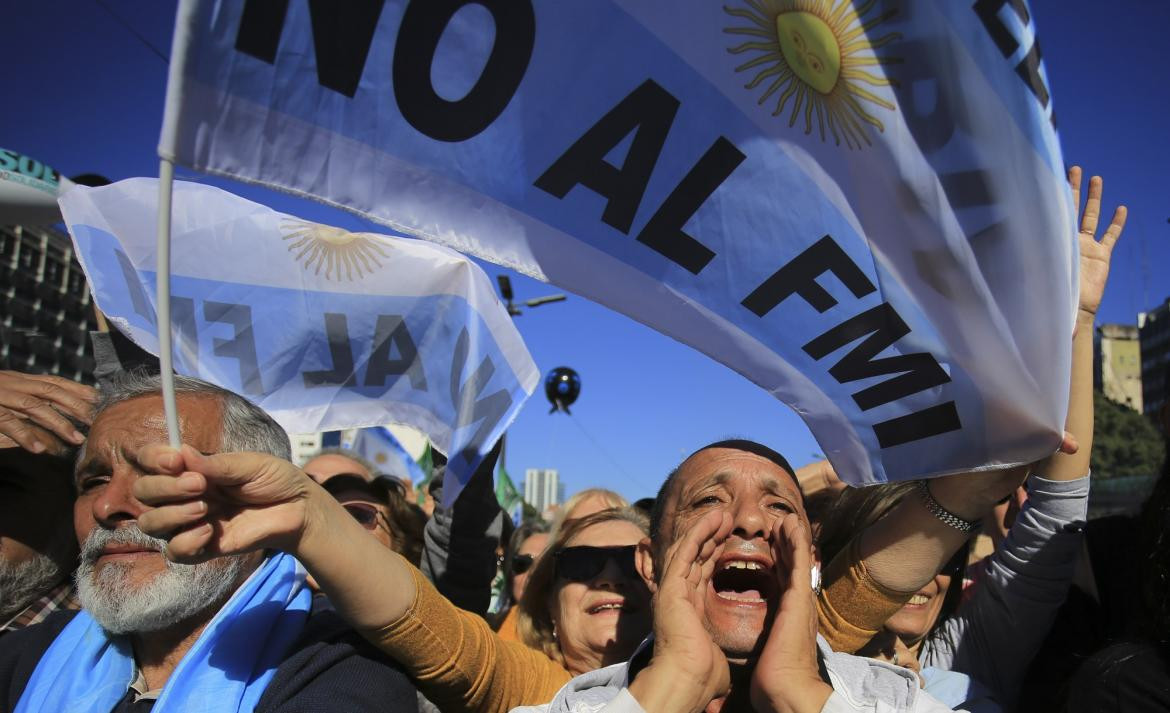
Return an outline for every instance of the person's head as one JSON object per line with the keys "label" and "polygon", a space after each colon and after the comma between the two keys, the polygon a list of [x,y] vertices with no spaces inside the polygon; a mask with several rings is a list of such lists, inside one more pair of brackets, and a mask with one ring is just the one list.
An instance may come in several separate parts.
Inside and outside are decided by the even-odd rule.
{"label": "person's head", "polygon": [[416,567],[420,565],[426,519],[421,509],[407,501],[405,486],[397,479],[387,476],[366,480],[356,475],[338,474],[326,479],[323,486],[344,508],[378,540],[389,549],[399,553]]}
{"label": "person's head", "polygon": [[[906,497],[917,497],[915,483],[905,482],[844,489],[824,514],[819,541],[820,552],[825,561],[830,561],[849,545],[856,535],[888,514]],[[886,621],[885,630],[897,636],[907,646],[914,647],[941,630],[941,626],[957,609],[961,601],[963,577],[970,548],[963,546],[934,578],[916,592],[902,608]]]}
{"label": "person's head", "polygon": [[629,505],[628,501],[618,493],[602,488],[591,488],[581,491],[570,497],[561,507],[552,521],[550,529],[551,536],[555,539],[560,529],[564,527],[567,522],[587,516],[603,510],[614,508],[623,508]]}
{"label": "person's head", "polygon": [[77,541],[70,526],[75,496],[71,460],[47,454],[33,454],[21,448],[0,449],[0,623],[7,620],[64,580],[76,563]]}
{"label": "person's head", "polygon": [[513,531],[504,554],[503,570],[505,579],[505,589],[508,593],[510,603],[520,602],[530,573],[549,541],[549,528],[542,521],[524,523]]}
{"label": "person's head", "polygon": [[643,514],[631,508],[615,508],[578,518],[567,523],[549,545],[532,570],[519,605],[517,631],[526,644],[541,651],[576,674],[626,660],[651,629],[650,592],[635,567],[635,549],[648,533],[648,522]]}
{"label": "person's head", "polygon": [[663,569],[664,556],[670,546],[699,520],[714,510],[727,513],[732,519],[732,529],[723,554],[719,557],[704,603],[705,624],[714,641],[732,663],[743,663],[757,655],[766,637],[767,625],[788,582],[773,575],[772,533],[774,524],[787,513],[795,513],[807,524],[801,491],[788,461],[771,449],[750,441],[731,440],[714,443],[693,453],[667,477],[658,495],[651,519],[651,539],[644,547],[650,549],[640,560],[645,578],[657,580]]}
{"label": "person's head", "polygon": [[333,477],[344,475],[354,476],[367,481],[373,481],[379,474],[376,466],[353,450],[332,447],[322,449],[309,459],[301,469],[319,484],[323,484]]}
{"label": "person's head", "polygon": [[[170,563],[164,555],[165,541],[141,533],[136,520],[146,507],[131,494],[133,483],[143,474],[134,456],[146,445],[167,441],[159,377],[125,372],[102,385],[90,433],[79,454],[74,477],[78,493],[73,513],[74,529],[82,548],[76,578],[80,603],[110,634],[145,633],[204,623],[258,565],[263,553],[217,558],[195,566]],[[204,453],[247,451],[265,453],[288,460],[291,452],[287,435],[266,413],[238,395],[199,380],[175,376],[175,386],[182,441]]]}

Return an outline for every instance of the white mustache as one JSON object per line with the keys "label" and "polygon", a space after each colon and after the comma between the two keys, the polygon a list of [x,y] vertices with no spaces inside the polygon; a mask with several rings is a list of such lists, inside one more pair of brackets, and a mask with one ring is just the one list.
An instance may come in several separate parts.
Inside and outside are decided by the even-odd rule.
{"label": "white mustache", "polygon": [[100,556],[103,549],[109,545],[129,545],[155,550],[161,553],[165,552],[166,546],[165,540],[147,535],[140,530],[136,524],[132,524],[114,529],[96,528],[89,534],[82,546],[79,557],[82,563],[93,563]]}

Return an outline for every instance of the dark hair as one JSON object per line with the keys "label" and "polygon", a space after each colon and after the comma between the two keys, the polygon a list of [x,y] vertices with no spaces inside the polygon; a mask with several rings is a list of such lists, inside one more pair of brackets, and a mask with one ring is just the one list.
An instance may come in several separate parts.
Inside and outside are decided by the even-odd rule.
{"label": "dark hair", "polygon": [[346,491],[363,492],[376,500],[386,504],[388,512],[387,525],[391,536],[392,550],[399,553],[416,567],[420,565],[423,546],[426,515],[419,507],[406,499],[406,487],[400,480],[391,476],[381,476],[368,481],[357,476],[339,475],[326,480],[322,487],[335,496]]}
{"label": "dark hair", "polygon": [[707,445],[693,452],[669,473],[659,490],[650,513],[650,536],[652,540],[657,541],[665,511],[666,503],[669,499],[677,476],[682,466],[700,452],[711,449],[722,448],[742,451],[756,455],[772,462],[782,469],[795,483],[803,501],[803,493],[795,476],[794,471],[784,457],[774,450],[756,442],[744,439],[725,439]]}

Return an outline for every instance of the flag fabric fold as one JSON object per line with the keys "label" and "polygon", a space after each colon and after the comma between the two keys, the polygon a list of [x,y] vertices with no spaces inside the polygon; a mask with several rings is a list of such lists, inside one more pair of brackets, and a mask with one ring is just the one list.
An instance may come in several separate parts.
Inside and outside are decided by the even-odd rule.
{"label": "flag fabric fold", "polygon": [[700,350],[734,369],[797,410],[843,478],[852,483],[881,482],[1031,461],[1053,451],[1061,436],[1070,364],[1067,346],[1076,306],[1077,260],[1072,208],[1034,25],[1025,2],[879,4],[847,0],[742,0],[653,3],[630,0],[352,3],[324,23],[300,2],[275,13],[251,11],[256,4],[182,0],[176,30],[160,155],[195,168],[316,198],[406,232],[549,281],[611,307]]}
{"label": "flag fabric fold", "polygon": [[[444,492],[452,500],[538,384],[540,374],[487,276],[464,255],[426,242],[344,230],[297,219],[209,186],[177,181],[174,190],[171,299],[176,371],[219,384],[256,402],[292,434],[401,423],[420,429],[441,449],[449,453],[450,488]],[[131,179],[100,188],[74,187],[59,202],[98,306],[121,331],[150,353],[158,353],[154,225],[157,202],[157,180]]]}

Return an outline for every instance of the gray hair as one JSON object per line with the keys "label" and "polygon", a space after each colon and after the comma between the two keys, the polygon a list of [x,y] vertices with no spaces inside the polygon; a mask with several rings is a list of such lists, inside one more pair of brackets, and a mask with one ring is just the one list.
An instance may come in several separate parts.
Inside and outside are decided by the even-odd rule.
{"label": "gray hair", "polygon": [[[228,390],[196,378],[174,375],[175,395],[211,396],[219,399],[222,410],[221,439],[220,449],[224,452],[252,452],[265,453],[286,460],[291,460],[291,445],[287,434],[266,412],[246,399]],[[93,417],[95,421],[102,412],[119,403],[136,398],[162,394],[161,376],[137,371],[123,371],[112,376],[100,385],[98,402]]]}

